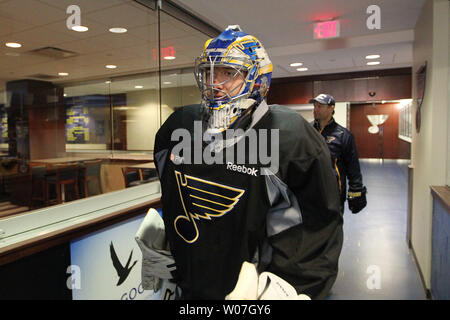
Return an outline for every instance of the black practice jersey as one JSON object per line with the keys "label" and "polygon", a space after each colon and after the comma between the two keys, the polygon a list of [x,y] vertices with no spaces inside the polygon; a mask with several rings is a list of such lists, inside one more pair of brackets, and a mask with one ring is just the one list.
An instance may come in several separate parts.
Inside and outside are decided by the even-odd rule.
{"label": "black practice jersey", "polygon": [[[242,149],[235,150],[234,158],[228,157],[228,149],[238,146],[224,144],[213,153],[216,159],[223,159],[210,164],[192,164],[209,146],[195,131],[195,121],[202,120],[202,108],[198,105],[183,107],[174,112],[161,127],[156,136],[154,156],[162,190],[163,217],[171,251],[174,257],[177,269],[175,279],[182,291],[182,297],[188,299],[222,299],[234,289],[243,261],[257,262],[258,270],[272,272],[292,284],[298,292],[307,294],[313,298],[323,298],[334,283],[338,268],[338,260],[342,245],[342,224],[337,183],[331,167],[329,151],[321,136],[298,114],[285,107],[275,105],[268,107],[264,101],[255,111],[251,129],[260,132],[278,129],[279,141],[276,149],[269,137],[266,141],[257,135],[257,140],[242,138],[241,143],[250,142]],[[276,168],[269,168],[273,174],[269,174],[267,163],[252,158],[251,143],[266,144],[279,155]],[[192,146],[191,152],[178,152],[181,139]],[[237,161],[239,152],[245,152],[244,163]],[[172,134],[177,138],[175,142],[171,140]]]}

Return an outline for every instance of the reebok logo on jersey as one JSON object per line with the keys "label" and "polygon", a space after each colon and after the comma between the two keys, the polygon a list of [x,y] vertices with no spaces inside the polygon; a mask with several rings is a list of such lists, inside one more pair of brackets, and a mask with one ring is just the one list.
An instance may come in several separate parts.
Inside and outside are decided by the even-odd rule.
{"label": "reebok logo on jersey", "polygon": [[240,172],[251,175],[256,176],[257,176],[257,174],[258,170],[254,168],[248,168],[243,165],[236,165],[228,161],[226,169],[234,171],[236,172]]}

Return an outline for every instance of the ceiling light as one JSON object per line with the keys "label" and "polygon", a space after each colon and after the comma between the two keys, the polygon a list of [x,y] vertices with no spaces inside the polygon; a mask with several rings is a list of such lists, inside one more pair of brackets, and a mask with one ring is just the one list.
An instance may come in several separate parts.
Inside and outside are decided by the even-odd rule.
{"label": "ceiling light", "polygon": [[374,61],[370,62],[367,62],[367,65],[378,65],[381,63],[378,61]]}
{"label": "ceiling light", "polygon": [[112,33],[118,33],[116,34],[126,33],[127,31],[127,29],[126,28],[118,27],[112,27],[114,28],[110,28],[109,31]]}
{"label": "ceiling light", "polygon": [[105,67],[109,69],[115,69],[118,67],[115,65],[106,65]]}
{"label": "ceiling light", "polygon": [[172,84],[173,83],[169,81],[165,81],[165,82],[162,83],[166,85]]}
{"label": "ceiling light", "polygon": [[369,59],[376,59],[382,57],[380,55],[376,54],[372,55],[368,55],[364,58]]}
{"label": "ceiling light", "polygon": [[298,68],[295,70],[300,71],[306,71],[309,69],[306,67],[301,67],[303,68]]}
{"label": "ceiling light", "polygon": [[104,82],[106,83],[104,84],[110,84],[112,82],[109,80]]}
{"label": "ceiling light", "polygon": [[143,87],[144,86],[138,85],[134,87],[137,89],[142,89]]}
{"label": "ceiling light", "polygon": [[291,63],[290,66],[293,67],[299,67],[303,65],[303,63],[302,63],[296,62],[298,63]]}
{"label": "ceiling light", "polygon": [[60,76],[67,76],[70,74],[65,72],[61,72],[57,74]]}
{"label": "ceiling light", "polygon": [[164,59],[167,60],[173,60],[177,58],[174,56],[165,56]]}
{"label": "ceiling light", "polygon": [[12,48],[19,48],[23,46],[19,43],[9,42],[11,43],[5,43],[6,46]]}
{"label": "ceiling light", "polygon": [[73,26],[71,29],[74,31],[81,32],[85,32],[89,30],[89,28],[85,26],[81,26],[82,25],[78,26]]}

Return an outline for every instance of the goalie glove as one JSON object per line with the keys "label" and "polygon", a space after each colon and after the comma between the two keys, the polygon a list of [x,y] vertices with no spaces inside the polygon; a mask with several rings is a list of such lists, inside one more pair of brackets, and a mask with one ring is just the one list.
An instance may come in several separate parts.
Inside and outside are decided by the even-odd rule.
{"label": "goalie glove", "polygon": [[226,296],[225,300],[311,300],[309,296],[302,294],[298,295],[297,291],[293,286],[283,279],[270,272],[264,272],[258,275],[255,265],[245,262],[242,265],[238,280],[234,289],[231,293]]}
{"label": "goalie glove", "polygon": [[360,188],[349,188],[348,193],[348,204],[349,208],[353,214],[355,214],[361,211],[367,204],[366,195],[367,190],[364,186]]}
{"label": "goalie glove", "polygon": [[160,215],[155,209],[151,208],[146,215],[135,236],[135,239],[142,253],[142,270],[141,268],[142,283],[144,290],[152,290],[156,292],[162,287],[161,279],[173,279],[172,273],[176,270],[174,260],[167,245],[167,241],[165,235],[165,229],[163,221]]}

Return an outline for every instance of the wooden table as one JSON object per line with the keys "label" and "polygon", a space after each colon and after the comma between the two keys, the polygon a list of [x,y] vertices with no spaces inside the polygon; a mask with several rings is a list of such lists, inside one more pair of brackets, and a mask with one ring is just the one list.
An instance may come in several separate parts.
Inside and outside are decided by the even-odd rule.
{"label": "wooden table", "polygon": [[136,169],[139,171],[140,179],[143,180],[143,177],[142,170],[147,169],[156,169],[155,164],[154,162],[145,162],[147,163],[142,163],[134,165],[128,166],[127,167],[127,168]]}
{"label": "wooden table", "polygon": [[44,164],[50,169],[56,164],[67,164],[88,161],[98,160],[100,158],[94,157],[61,157],[59,158],[39,159],[32,160],[31,159],[30,164],[34,165],[37,164]]}
{"label": "wooden table", "polygon": [[127,160],[146,161],[153,161],[153,155],[148,154],[146,155],[126,154],[127,153],[122,154],[118,153],[120,154],[113,154],[107,157],[108,159],[113,160]]}
{"label": "wooden table", "polygon": [[129,168],[144,169],[156,169],[155,164],[154,162],[148,162],[144,163],[128,166]]}

